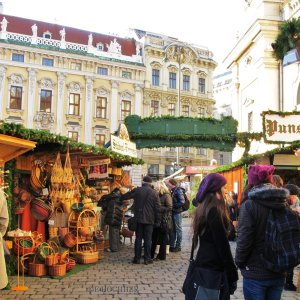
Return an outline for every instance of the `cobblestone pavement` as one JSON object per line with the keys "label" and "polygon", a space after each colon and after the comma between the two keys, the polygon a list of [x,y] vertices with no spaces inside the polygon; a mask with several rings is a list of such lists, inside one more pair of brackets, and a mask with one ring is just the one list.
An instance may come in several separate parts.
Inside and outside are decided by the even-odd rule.
{"label": "cobblestone pavement", "polygon": [[[25,277],[25,285],[29,287],[28,291],[24,292],[0,291],[0,299],[39,299],[57,299],[55,300],[67,299],[71,300],[76,299],[140,299],[155,299],[159,300],[170,299],[176,299],[181,300],[185,298],[180,291],[187,270],[190,247],[190,232],[189,219],[184,219],[184,232],[183,251],[179,253],[170,253],[165,262],[155,262],[151,265],[132,265],[130,262],[133,256],[133,245],[130,245],[128,238],[121,252],[117,253],[105,253],[105,258],[97,264],[85,270],[61,280],[45,278]],[[282,300],[300,300],[300,294],[293,292],[284,292]],[[241,275],[237,290],[231,299],[243,299]],[[16,278],[12,277],[12,286],[16,286]],[[235,250],[235,243],[232,243],[232,249]]]}

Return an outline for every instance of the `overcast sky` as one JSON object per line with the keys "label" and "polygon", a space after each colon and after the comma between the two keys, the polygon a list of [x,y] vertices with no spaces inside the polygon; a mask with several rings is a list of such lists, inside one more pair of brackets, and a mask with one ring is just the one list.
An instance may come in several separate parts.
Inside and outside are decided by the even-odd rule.
{"label": "overcast sky", "polygon": [[106,34],[117,34],[120,36],[126,36],[129,28],[137,28],[178,38],[183,41],[208,47],[214,54],[214,59],[220,64],[235,42],[235,37],[239,27],[239,22],[244,1],[240,0],[155,0],[148,1],[144,0],[86,0],[82,1],[76,0],[0,0],[3,4],[3,13],[11,15],[53,23]]}

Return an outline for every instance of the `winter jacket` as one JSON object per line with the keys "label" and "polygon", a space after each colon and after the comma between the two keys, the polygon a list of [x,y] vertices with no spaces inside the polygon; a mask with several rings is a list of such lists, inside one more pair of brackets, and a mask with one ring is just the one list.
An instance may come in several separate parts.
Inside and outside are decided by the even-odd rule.
{"label": "winter jacket", "polygon": [[142,187],[138,187],[132,190],[121,196],[121,201],[129,199],[134,199],[133,207],[132,210],[136,218],[138,223],[145,224],[149,224],[156,225],[160,223],[160,212],[161,206],[158,194],[153,188],[151,184],[147,183],[142,183]]}
{"label": "winter jacket", "polygon": [[232,255],[229,243],[227,237],[227,232],[224,226],[216,207],[212,207],[208,213],[207,220],[207,224],[203,235],[199,237],[200,241],[200,246],[199,246],[195,261],[198,266],[205,268],[211,269],[217,271],[225,271],[227,278],[229,286],[238,280],[238,273]]}
{"label": "winter jacket", "polygon": [[237,265],[241,270],[242,275],[246,278],[260,280],[274,279],[284,277],[284,273],[275,273],[270,271],[265,268],[260,257],[264,249],[265,233],[267,220],[270,209],[276,210],[284,208],[287,204],[287,198],[289,194],[288,190],[282,188],[278,188],[270,184],[262,184],[251,189],[248,194],[248,199],[243,202],[240,209],[238,228],[238,233],[236,254],[235,261]]}
{"label": "winter jacket", "polygon": [[185,197],[184,199],[183,191],[184,189],[178,186],[177,186],[171,190],[172,200],[173,210],[173,214],[177,214],[182,212],[182,207],[185,202]]}
{"label": "winter jacket", "polygon": [[172,210],[172,199],[170,194],[169,193],[165,193],[163,194],[159,194],[159,195],[161,206],[160,210],[161,214],[161,218],[166,214],[171,214]]}
{"label": "winter jacket", "polygon": [[121,195],[119,191],[115,191],[110,194],[106,195],[104,195],[98,203],[98,206],[102,207],[103,210],[105,214],[104,217],[104,224],[118,227],[122,225],[123,212],[122,207],[122,203],[120,199]]}

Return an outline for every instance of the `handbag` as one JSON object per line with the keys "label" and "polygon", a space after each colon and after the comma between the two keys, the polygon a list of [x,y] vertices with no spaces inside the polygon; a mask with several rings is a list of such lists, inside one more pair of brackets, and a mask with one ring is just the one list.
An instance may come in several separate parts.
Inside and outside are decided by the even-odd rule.
{"label": "handbag", "polygon": [[130,217],[127,221],[128,225],[128,229],[131,231],[136,231],[137,227],[137,221],[136,217],[132,216],[134,217]]}
{"label": "handbag", "polygon": [[185,295],[185,300],[219,300],[220,294],[220,290],[222,285],[223,279],[223,272],[217,271],[210,269],[197,266],[193,258],[194,254],[194,237],[193,239],[190,260],[190,262],[187,273],[186,277],[183,284],[182,290]]}
{"label": "handbag", "polygon": [[160,225],[160,229],[165,232],[170,232],[172,228],[172,218],[171,214],[167,213],[165,214],[163,214]]}

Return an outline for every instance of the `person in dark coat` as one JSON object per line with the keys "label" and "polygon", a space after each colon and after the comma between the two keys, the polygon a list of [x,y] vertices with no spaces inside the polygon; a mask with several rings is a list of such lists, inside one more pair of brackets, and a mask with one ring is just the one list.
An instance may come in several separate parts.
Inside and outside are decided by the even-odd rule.
{"label": "person in dark coat", "polygon": [[220,291],[220,300],[226,300],[230,299],[230,294],[233,294],[237,287],[238,274],[236,266],[233,259],[228,239],[228,231],[230,221],[226,207],[225,200],[225,186],[227,183],[225,177],[217,173],[211,173],[203,179],[199,187],[194,203],[197,206],[193,224],[193,229],[194,235],[193,240],[194,250],[199,243],[199,246],[195,261],[197,266],[216,271],[224,272],[223,276],[222,285]]}
{"label": "person in dark coat", "polygon": [[132,210],[137,221],[136,235],[135,244],[135,255],[132,261],[135,265],[140,263],[142,248],[142,242],[144,239],[144,264],[148,265],[154,261],[151,258],[151,248],[153,227],[155,226],[158,227],[160,223],[160,202],[158,194],[154,189],[152,185],[152,178],[146,175],[143,179],[142,187],[138,187],[127,193],[121,196],[121,200],[134,199]]}
{"label": "person in dark coat", "polygon": [[181,251],[182,241],[182,210],[183,212],[182,206],[184,205],[185,201],[184,195],[183,193],[183,189],[180,187],[175,179],[171,178],[166,183],[169,188],[171,192],[173,209],[172,210],[173,226],[173,230],[171,231],[170,238],[170,251],[173,252],[179,252]]}
{"label": "person in dark coat", "polygon": [[248,173],[248,187],[247,196],[241,206],[239,218],[237,244],[235,262],[240,269],[243,277],[243,286],[244,298],[247,300],[259,299],[274,300],[280,300],[284,284],[285,277],[285,273],[276,273],[266,269],[263,263],[261,256],[264,250],[265,244],[264,242],[267,220],[270,209],[283,209],[286,205],[286,200],[289,194],[286,189],[275,187],[272,183],[272,175],[275,169],[272,165],[250,165]]}
{"label": "person in dark coat", "polygon": [[[168,243],[169,237],[169,232],[171,228],[172,224],[172,200],[170,192],[168,188],[163,181],[158,181],[156,189],[159,194],[161,205],[161,226],[153,229],[152,239],[151,256],[152,260],[154,258],[156,246],[160,244],[158,256],[156,256],[156,260],[166,260],[166,248]],[[162,220],[169,220],[168,224],[163,223]],[[165,227],[165,225],[169,225],[169,227]]]}
{"label": "person in dark coat", "polygon": [[120,231],[122,223],[123,213],[123,207],[122,202],[120,199],[121,195],[121,191],[119,188],[115,188],[110,194],[102,196],[98,203],[98,206],[102,207],[104,215],[104,224],[109,226],[109,234],[110,252],[116,252],[120,250]]}

